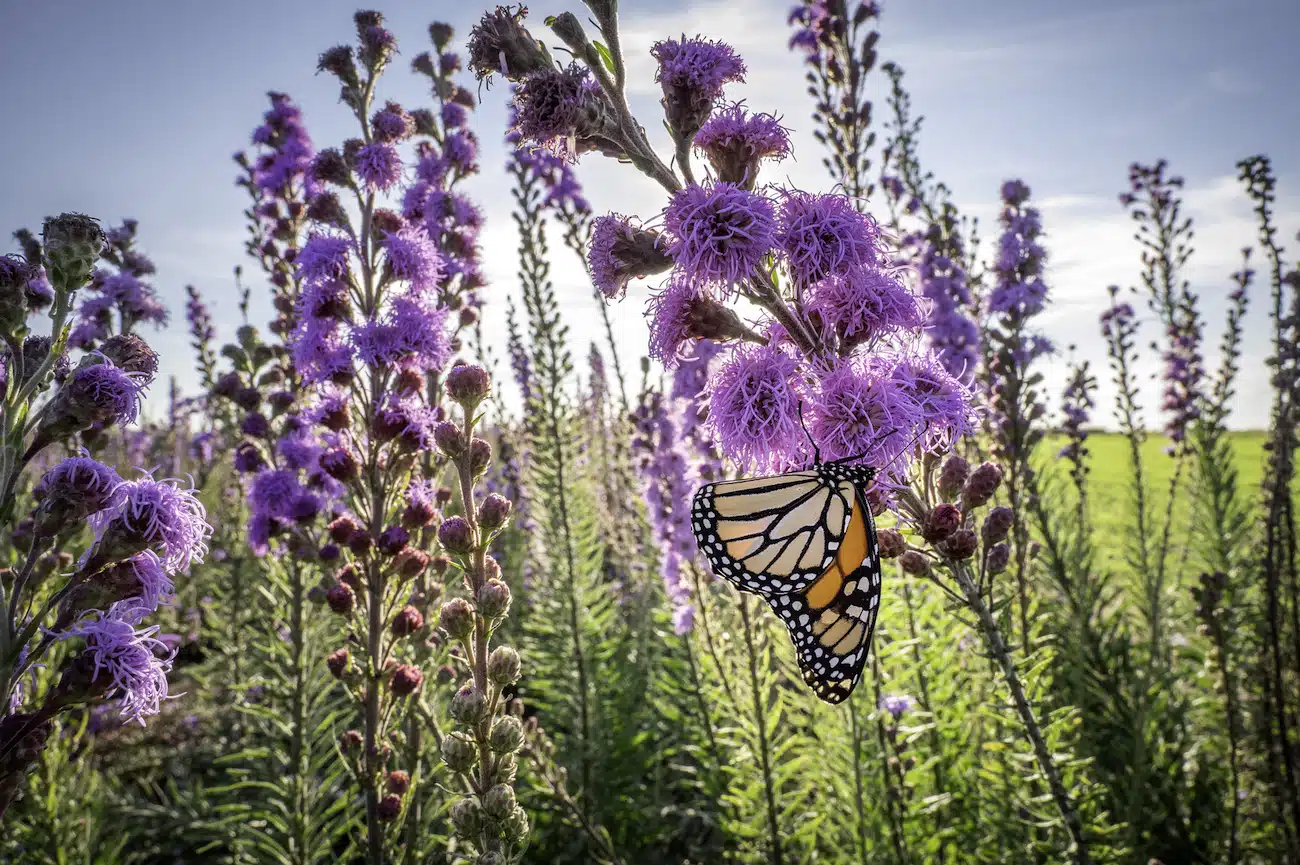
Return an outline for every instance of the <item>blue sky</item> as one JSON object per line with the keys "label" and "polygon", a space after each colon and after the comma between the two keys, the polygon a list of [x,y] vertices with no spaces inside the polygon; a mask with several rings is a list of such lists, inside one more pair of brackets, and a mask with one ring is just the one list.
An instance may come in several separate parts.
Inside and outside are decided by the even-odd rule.
{"label": "blue sky", "polygon": [[[993,233],[998,184],[1009,176],[1026,180],[1045,216],[1054,304],[1041,323],[1060,346],[1077,342],[1083,355],[1104,364],[1096,322],[1109,283],[1133,284],[1138,265],[1129,222],[1116,203],[1130,161],[1165,157],[1187,179],[1188,213],[1196,219],[1198,250],[1188,274],[1203,295],[1213,343],[1239,249],[1254,237],[1249,207],[1233,178],[1238,157],[1266,151],[1281,175],[1279,212],[1288,242],[1300,225],[1300,103],[1291,89],[1300,76],[1300,62],[1291,43],[1300,15],[1294,0],[1144,2],[1033,0],[886,0],[879,51],[904,66],[916,109],[926,116],[921,149],[922,163],[950,186],[962,208],[983,218],[985,237]],[[317,0],[98,3],[66,2],[0,4],[0,114],[3,118],[0,228],[7,232],[62,210],[81,210],[114,224],[126,215],[140,220],[140,244],[158,263],[157,287],[174,312],[174,323],[154,341],[183,387],[194,383],[183,320],[184,285],[192,283],[208,298],[226,335],[235,327],[233,268],[242,258],[244,196],[233,184],[232,152],[244,146],[271,89],[289,92],[303,108],[317,147],[334,144],[353,133],[333,83],[313,70],[320,50],[351,38],[351,3]],[[797,157],[771,176],[809,189],[826,184],[810,125],[799,60],[785,50],[787,0],[660,2],[624,0],[621,11],[634,108],[647,128],[657,128],[657,95],[647,46],[659,37],[700,33],[733,43],[750,64],[749,81],[731,93],[754,108],[780,113],[793,131]],[[470,188],[489,216],[482,242],[492,285],[487,292],[489,334],[501,334],[506,295],[515,291],[502,145],[503,90],[485,91],[477,128],[483,143],[483,172]],[[590,156],[579,169],[596,209],[653,215],[662,205],[658,189],[624,167]],[[449,20],[462,38],[483,8],[477,3],[380,3],[407,59],[427,47],[426,25],[434,19]],[[1252,334],[1236,425],[1261,426],[1267,417],[1263,304],[1266,288],[1259,286],[1249,323]],[[573,334],[595,334],[596,313],[579,264],[561,252],[555,272]],[[644,348],[643,286],[613,310],[625,368]],[[388,75],[383,96],[417,108],[428,96],[400,58]],[[580,4],[534,3],[533,21]],[[1063,377],[1063,355],[1049,362],[1049,383]]]}

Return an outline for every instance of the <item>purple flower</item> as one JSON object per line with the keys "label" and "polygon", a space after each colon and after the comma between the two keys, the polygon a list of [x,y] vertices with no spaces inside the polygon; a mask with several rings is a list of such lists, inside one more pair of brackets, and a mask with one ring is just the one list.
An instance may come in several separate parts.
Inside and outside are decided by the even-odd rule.
{"label": "purple flower", "polygon": [[622,297],[631,279],[666,271],[672,267],[673,261],[660,234],[634,225],[628,218],[618,214],[609,214],[595,218],[592,224],[591,243],[588,253],[588,262],[593,282],[606,298]]}
{"label": "purple flower", "polygon": [[304,179],[306,192],[310,193],[315,184],[306,181],[314,152],[313,145],[302,121],[301,112],[286,94],[273,92],[269,94],[272,106],[264,115],[264,124],[253,132],[253,143],[264,145],[268,150],[256,160],[252,170],[252,180],[258,188],[270,194],[285,197],[296,180]]}
{"label": "purple flower", "polygon": [[758,347],[745,346],[733,350],[710,379],[707,389],[710,395],[708,424],[715,434],[722,452],[742,467],[758,470],[779,470],[800,460],[805,439],[799,420],[800,403],[805,389],[796,358],[780,348],[768,346]]}
{"label": "purple flower", "polygon": [[295,471],[280,469],[268,469],[257,474],[252,482],[248,495],[248,502],[254,512],[287,519],[291,516],[292,503],[303,492]]}
{"label": "purple flower", "polygon": [[119,569],[129,567],[138,586],[138,593],[114,605],[120,607],[120,618],[133,624],[137,624],[150,614],[157,611],[160,605],[170,600],[174,590],[173,583],[156,554],[149,549],[118,564]]}
{"label": "purple flower", "polygon": [[391,327],[397,344],[402,351],[409,354],[417,368],[423,370],[438,370],[445,366],[453,353],[452,338],[447,326],[448,310],[440,305],[436,307],[407,298],[398,298],[393,301],[390,313]]}
{"label": "purple flower", "polygon": [[822,457],[829,460],[852,460],[884,471],[907,446],[924,419],[916,402],[892,376],[888,364],[879,359],[861,357],[841,362],[820,380],[818,390],[811,402],[808,421],[810,432],[820,449]]}
{"label": "purple flower", "polygon": [[406,227],[386,236],[382,243],[387,255],[387,261],[397,279],[409,282],[413,290],[420,291],[435,288],[441,276],[442,262],[437,247],[422,227]]}
{"label": "purple flower", "polygon": [[207,551],[206,541],[213,531],[207,522],[205,510],[192,489],[182,489],[173,481],[157,481],[146,474],[143,478],[123,482],[116,488],[110,508],[99,512],[92,520],[97,544],[87,551],[86,558],[111,560],[125,558],[148,549],[154,549],[169,572],[186,571],[192,562],[201,562]]}
{"label": "purple flower", "polygon": [[384,108],[372,114],[371,125],[374,136],[378,141],[388,143],[400,141],[410,137],[415,131],[415,124],[410,115],[399,104],[389,101]]}
{"label": "purple flower", "polygon": [[900,694],[884,695],[880,698],[879,708],[889,713],[896,722],[901,716],[913,708],[915,701],[911,696]]}
{"label": "purple flower", "polygon": [[720,180],[752,188],[761,162],[765,159],[780,161],[790,155],[790,143],[787,131],[775,116],[768,114],[750,114],[738,103],[716,113],[705,122],[694,138],[694,145],[704,151]]}
{"label": "purple flower", "polygon": [[666,88],[670,87],[688,89],[715,99],[721,95],[724,84],[743,81],[746,70],[744,62],[729,45],[697,37],[692,39],[664,40],[652,45],[651,53],[659,63],[656,79]]}
{"label": "purple flower", "polygon": [[443,144],[443,158],[453,167],[459,170],[462,175],[472,174],[477,170],[478,144],[476,137],[469,130],[459,130],[446,135]]}
{"label": "purple flower", "polygon": [[45,509],[68,509],[67,518],[83,517],[104,509],[112,502],[114,490],[123,482],[114,469],[88,457],[71,457],[65,459],[45,473],[33,493]]}
{"label": "purple flower", "polygon": [[651,297],[645,312],[650,319],[650,356],[660,361],[669,369],[675,367],[679,356],[687,343],[698,339],[731,340],[751,335],[735,313],[730,309],[702,293],[690,282],[680,276],[670,281],[665,289]]}
{"label": "purple flower", "polygon": [[96,612],[79,621],[57,637],[61,640],[80,638],[85,642],[85,656],[89,663],[92,680],[101,682],[100,675],[108,678],[106,697],[120,699],[122,708],[121,717],[129,721],[139,721],[142,726],[144,717],[158,714],[162,700],[168,697],[167,674],[171,670],[173,653],[155,636],[159,630],[158,625],[138,630],[132,620],[136,608],[129,605],[114,604],[107,612]]}
{"label": "purple flower", "polygon": [[349,256],[353,243],[347,238],[315,232],[311,234],[307,241],[299,251],[295,260],[298,278],[306,282],[315,282],[335,280],[350,280],[350,260]]}
{"label": "purple flower", "polygon": [[784,193],[776,241],[783,251],[790,274],[801,290],[829,276],[844,276],[854,272],[875,269],[880,263],[882,248],[879,228],[871,217],[858,211],[850,198],[839,194],[814,194],[795,190]]}
{"label": "purple flower", "polygon": [[979,356],[980,341],[979,330],[966,311],[972,302],[965,271],[958,260],[962,249],[961,235],[945,231],[941,224],[932,224],[920,240],[923,246],[917,265],[921,294],[930,302],[926,323],[929,343],[949,373],[967,382],[973,379]]}
{"label": "purple flower", "polygon": [[883,335],[918,328],[923,320],[915,297],[893,276],[878,269],[852,271],[845,275],[827,277],[813,287],[810,308],[818,312],[823,320],[830,325],[845,346],[854,346],[872,341]]}
{"label": "purple flower", "polygon": [[776,229],[773,204],[766,197],[720,181],[707,188],[696,185],[688,186],[676,193],[664,213],[665,226],[674,239],[669,250],[688,278],[698,284],[722,287],[724,295],[753,273],[773,246]]}
{"label": "purple flower", "polygon": [[903,354],[896,358],[889,377],[917,404],[925,431],[923,439],[928,449],[948,449],[959,438],[975,434],[976,423],[972,406],[972,396],[966,387],[949,373],[938,359],[927,353],[922,355]]}
{"label": "purple flower", "polygon": [[830,28],[830,13],[827,7],[827,0],[810,0],[792,9],[787,22],[792,25],[800,25],[789,41],[789,48],[802,50],[806,54],[808,63],[819,63],[823,45],[829,42]]}
{"label": "purple flower", "polygon": [[306,318],[300,322],[291,339],[291,344],[295,369],[306,384],[318,384],[351,375],[354,349],[344,340],[341,330],[336,322]]}
{"label": "purple flower", "polygon": [[400,180],[402,172],[402,160],[397,150],[391,143],[375,142],[362,146],[358,151],[356,157],[356,172],[369,189],[387,190]]}
{"label": "purple flower", "polygon": [[522,142],[545,148],[561,158],[572,160],[591,146],[582,140],[599,129],[592,124],[592,115],[600,113],[603,103],[599,86],[585,67],[575,63],[562,70],[548,69],[529,74],[517,87],[512,102],[515,112],[513,131],[518,133]]}
{"label": "purple flower", "polygon": [[84,363],[73,372],[68,382],[60,392],[59,397],[67,401],[72,412],[91,422],[122,425],[136,421],[147,385],[143,383],[141,375],[126,372],[98,354],[99,362]]}

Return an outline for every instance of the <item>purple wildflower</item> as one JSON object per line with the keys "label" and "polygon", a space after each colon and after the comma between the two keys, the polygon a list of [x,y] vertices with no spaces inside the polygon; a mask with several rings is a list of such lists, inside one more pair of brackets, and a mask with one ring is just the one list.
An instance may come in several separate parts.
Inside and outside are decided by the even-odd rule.
{"label": "purple wildflower", "polygon": [[622,296],[632,279],[663,272],[672,267],[673,259],[664,248],[666,244],[659,233],[633,225],[628,218],[618,214],[609,214],[595,219],[592,224],[591,243],[588,253],[588,262],[593,282],[604,296],[611,299]]}
{"label": "purple wildflower", "polygon": [[795,357],[780,348],[768,346],[758,347],[745,346],[734,349],[712,376],[707,389],[710,395],[708,424],[713,431],[724,454],[743,467],[758,470],[778,470],[796,462],[801,455],[804,439],[799,419],[800,403],[804,388]]}
{"label": "purple wildflower", "polygon": [[255,476],[248,494],[248,503],[255,513],[265,514],[274,517],[289,518],[293,501],[299,496],[302,491],[295,471],[280,469],[269,469],[261,472]]}
{"label": "purple wildflower", "polygon": [[845,348],[870,342],[890,333],[918,328],[923,320],[915,298],[898,279],[884,271],[870,269],[854,271],[842,276],[830,276],[813,286],[809,306],[832,328]]}
{"label": "purple wildflower", "polygon": [[910,696],[902,694],[894,694],[892,695],[883,695],[880,699],[879,708],[889,713],[896,722],[901,716],[912,709],[916,701]]}
{"label": "purple wildflower", "polygon": [[399,153],[392,144],[384,142],[375,142],[362,146],[358,151],[356,157],[356,172],[369,189],[387,190],[401,179],[402,163]]}
{"label": "purple wildflower", "polygon": [[334,280],[350,280],[350,252],[353,244],[348,238],[315,232],[311,234],[307,241],[299,251],[295,260],[298,278],[306,282],[318,282]]}
{"label": "purple wildflower", "polygon": [[656,79],[662,86],[667,121],[674,133],[689,140],[708,117],[727,83],[744,81],[746,66],[730,45],[697,37],[692,39],[664,40],[653,44],[651,53],[659,63]]}
{"label": "purple wildflower", "polygon": [[138,416],[147,384],[142,383],[142,376],[127,372],[100,355],[101,363],[84,363],[73,372],[68,382],[60,393],[60,398],[65,395],[74,412],[94,422],[124,424],[134,422]]}
{"label": "purple wildflower", "polygon": [[855,461],[884,470],[909,445],[914,434],[924,420],[919,407],[910,394],[892,377],[889,365],[881,359],[857,358],[841,362],[820,380],[818,391],[810,402],[809,431],[825,459]]}
{"label": "purple wildflower", "polygon": [[967,382],[972,379],[978,362],[980,338],[978,328],[966,311],[972,303],[965,270],[960,263],[961,239],[958,234],[945,231],[943,226],[937,223],[928,227],[920,241],[923,245],[917,264],[917,271],[921,293],[929,303],[926,332],[929,343],[949,373]]}
{"label": "purple wildflower", "polygon": [[776,241],[784,253],[788,269],[800,291],[829,276],[842,276],[879,267],[882,249],[879,227],[869,215],[859,212],[848,197],[838,194],[813,194],[795,190],[784,193]]}
{"label": "purple wildflower", "polygon": [[705,152],[719,179],[749,188],[753,187],[760,164],[765,159],[780,161],[790,155],[790,143],[787,131],[775,116],[768,114],[750,114],[738,103],[716,113],[705,122],[694,138],[694,145]]}
{"label": "purple wildflower", "polygon": [[404,110],[399,104],[389,101],[383,108],[372,115],[371,125],[374,136],[378,141],[388,143],[400,141],[410,137],[415,131],[415,125],[411,115]]}
{"label": "purple wildflower", "polygon": [[548,69],[530,74],[517,86],[512,103],[515,113],[514,131],[518,133],[522,142],[544,148],[565,159],[575,160],[579,154],[592,148],[593,144],[584,140],[599,131],[592,118],[602,113],[602,99],[601,90],[586,68],[575,63],[562,70]]}
{"label": "purple wildflower", "polygon": [[928,449],[949,449],[958,438],[975,434],[976,428],[971,395],[966,387],[946,370],[941,362],[930,353],[920,354],[903,354],[896,358],[889,376],[912,400],[918,408],[924,429],[923,441]]}
{"label": "purple wildflower", "polygon": [[442,262],[437,247],[422,227],[405,227],[386,236],[382,243],[386,251],[388,264],[396,278],[410,283],[413,290],[422,292],[436,287],[441,276]]}
{"label": "purple wildflower", "polygon": [[753,273],[773,246],[776,228],[773,205],[766,197],[720,181],[707,188],[696,185],[688,186],[676,193],[664,213],[665,226],[674,239],[669,250],[689,278],[699,284],[720,287],[725,294]]}
{"label": "purple wildflower", "polygon": [[192,562],[201,562],[207,551],[206,541],[212,532],[203,506],[198,500],[193,489],[182,489],[173,481],[157,481],[146,474],[143,478],[123,482],[116,488],[110,508],[99,512],[92,520],[96,535],[96,545],[86,553],[88,558],[123,558],[153,548],[169,572],[186,571]]}
{"label": "purple wildflower", "polygon": [[120,699],[122,708],[121,717],[129,721],[139,721],[143,726],[145,717],[158,714],[162,700],[168,697],[167,675],[172,665],[172,654],[156,636],[159,626],[137,629],[132,619],[136,608],[130,605],[115,604],[106,612],[94,612],[57,636],[62,640],[79,638],[85,641],[85,655],[91,668],[92,681],[100,681],[101,674],[108,678],[107,697]]}

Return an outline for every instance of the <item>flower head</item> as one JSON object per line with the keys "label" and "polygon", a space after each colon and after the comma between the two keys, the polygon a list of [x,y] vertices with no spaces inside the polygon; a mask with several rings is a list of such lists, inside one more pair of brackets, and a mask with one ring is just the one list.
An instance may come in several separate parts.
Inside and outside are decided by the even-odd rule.
{"label": "flower head", "polygon": [[918,328],[922,322],[922,315],[915,298],[896,277],[880,269],[855,270],[841,276],[829,276],[814,286],[810,305],[832,328],[845,346],[855,346],[888,334]]}
{"label": "flower head", "polygon": [[588,253],[588,262],[593,282],[605,297],[611,299],[622,296],[631,279],[664,272],[672,267],[673,259],[666,249],[666,244],[659,233],[633,225],[627,218],[617,214],[609,214],[595,218],[592,224],[591,244]]}
{"label": "flower head", "polygon": [[750,114],[738,103],[716,113],[704,123],[694,138],[694,144],[706,154],[719,180],[753,189],[761,162],[766,159],[780,161],[790,155],[790,143],[788,133],[775,116],[768,114]]}
{"label": "flower head", "polygon": [[880,699],[880,708],[890,714],[894,720],[897,720],[914,706],[915,702],[913,698],[907,695],[901,694],[894,694],[890,695],[883,695]]}
{"label": "flower head", "polygon": [[738,464],[758,470],[776,469],[795,462],[801,455],[804,438],[799,419],[800,403],[805,389],[796,358],[779,347],[744,347],[733,350],[709,380],[709,416],[707,422],[716,434],[721,450]]}
{"label": "flower head", "polygon": [[172,669],[172,654],[157,637],[158,625],[138,630],[133,620],[135,607],[115,603],[107,612],[96,612],[79,621],[66,631],[58,635],[60,640],[79,638],[85,641],[85,651],[79,659],[91,681],[106,687],[105,696],[119,698],[122,708],[121,716],[126,720],[143,722],[144,717],[157,714],[162,700],[168,697],[167,673]]}
{"label": "flower head", "polygon": [[650,355],[669,368],[674,368],[680,355],[689,342],[701,339],[725,341],[752,334],[732,310],[702,293],[684,279],[675,279],[662,291],[652,297],[647,308],[647,315],[650,319]]}
{"label": "flower head", "polygon": [[34,497],[42,503],[42,508],[47,517],[57,516],[58,526],[66,525],[68,520],[80,519],[103,509],[112,502],[114,492],[122,481],[115,470],[89,457],[80,456],[65,459],[44,474],[34,490]]}
{"label": "flower head", "polygon": [[80,420],[83,429],[94,423],[109,424],[126,424],[136,420],[147,384],[142,381],[142,377],[119,368],[101,355],[97,355],[102,362],[84,362],[73,373],[57,398],[57,402],[47,417],[53,419],[66,412]]}
{"label": "flower head", "polygon": [[442,262],[437,246],[422,227],[406,227],[385,236],[382,244],[386,252],[388,264],[396,278],[409,282],[413,290],[420,292],[436,287],[441,276]]}
{"label": "flower head", "polygon": [[586,68],[575,63],[562,70],[550,68],[530,74],[517,86],[512,104],[515,110],[514,131],[518,133],[522,141],[549,150],[558,156],[571,160],[598,145],[587,140],[600,132],[604,117],[604,104],[601,90]]}
{"label": "flower head", "polygon": [[840,194],[815,194],[794,190],[785,193],[780,215],[777,243],[783,251],[790,274],[798,285],[805,288],[829,276],[841,276],[877,268],[881,258],[880,229],[872,218],[856,209],[852,200]]}
{"label": "flower head", "polygon": [[875,359],[856,358],[842,363],[821,379],[819,389],[810,403],[809,429],[824,458],[852,460],[884,470],[907,447],[923,419],[919,407],[907,392],[892,378],[887,364]]}
{"label": "flower head", "polygon": [[322,233],[313,233],[299,251],[295,260],[298,277],[306,282],[334,280],[345,280],[349,278],[349,255],[353,243],[346,238]]}
{"label": "flower head", "polygon": [[713,104],[720,97],[726,83],[743,81],[746,71],[744,62],[729,45],[697,37],[692,39],[664,40],[652,45],[651,53],[659,63],[656,80],[661,84],[668,123],[678,136],[691,138],[712,111]]}
{"label": "flower head", "polygon": [[390,143],[379,141],[362,146],[358,151],[356,157],[356,171],[367,187],[373,189],[386,190],[398,182],[402,173],[402,161],[397,149]]}
{"label": "flower head", "polygon": [[287,519],[291,516],[292,505],[302,491],[296,472],[284,469],[267,469],[257,474],[253,480],[248,495],[248,502],[254,512]]}
{"label": "flower head", "polygon": [[935,356],[928,354],[904,354],[896,358],[889,376],[918,405],[926,432],[923,437],[927,447],[933,449],[948,448],[959,438],[974,434],[976,427],[971,395],[966,387],[948,372]]}
{"label": "flower head", "polygon": [[776,228],[773,205],[766,197],[720,181],[706,188],[696,185],[688,186],[676,193],[664,213],[664,223],[673,239],[669,250],[688,278],[696,283],[722,287],[724,294],[753,273],[773,246]]}
{"label": "flower head", "polygon": [[553,63],[545,47],[529,33],[522,23],[527,14],[526,7],[498,6],[495,11],[486,13],[471,31],[468,44],[469,65],[480,79],[499,73],[512,81],[517,81],[530,74],[553,68]]}
{"label": "flower head", "polygon": [[87,552],[87,558],[104,563],[125,558],[150,549],[158,553],[163,565],[171,572],[187,570],[192,562],[201,562],[207,551],[206,541],[212,532],[203,506],[198,500],[193,489],[182,489],[174,480],[158,481],[146,474],[139,479],[122,482],[115,490],[112,505],[99,513],[92,523],[96,531],[96,545]]}

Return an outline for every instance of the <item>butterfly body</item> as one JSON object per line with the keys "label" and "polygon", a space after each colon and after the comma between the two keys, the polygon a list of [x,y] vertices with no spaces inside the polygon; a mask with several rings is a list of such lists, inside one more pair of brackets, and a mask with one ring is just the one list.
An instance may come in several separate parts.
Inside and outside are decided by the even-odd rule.
{"label": "butterfly body", "polygon": [[848,697],[861,676],[876,623],[881,592],[881,570],[876,530],[864,493],[876,472],[867,466],[819,462],[810,469],[771,476],[719,482],[701,487],[693,500],[692,523],[699,546],[714,572],[742,590],[761,595],[788,627],[805,681],[822,700],[838,704]]}

